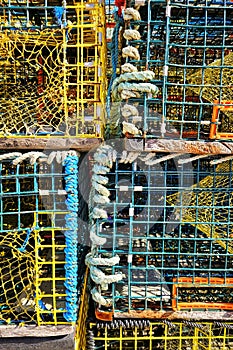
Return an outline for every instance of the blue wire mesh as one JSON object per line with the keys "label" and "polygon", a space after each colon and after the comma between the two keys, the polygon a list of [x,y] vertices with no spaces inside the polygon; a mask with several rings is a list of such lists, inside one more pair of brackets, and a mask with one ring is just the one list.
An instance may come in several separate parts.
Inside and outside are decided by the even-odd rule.
{"label": "blue wire mesh", "polygon": [[[112,298],[113,304],[111,308],[99,307],[103,311],[113,311],[115,314],[141,312],[148,310],[156,312],[160,310],[171,311],[187,309],[225,309],[232,310],[233,302],[233,284],[232,265],[233,261],[232,236],[232,197],[233,193],[232,180],[232,162],[225,162],[219,165],[211,164],[211,158],[182,164],[175,160],[163,161],[156,165],[146,165],[142,160],[146,157],[142,155],[134,164],[123,164],[117,161],[108,175],[109,180],[108,187],[110,191],[110,203],[104,206],[108,214],[108,219],[97,219],[97,231],[99,236],[107,238],[107,242],[99,248],[97,253],[103,257],[111,255],[120,257],[120,263],[112,267],[100,267],[107,275],[121,272],[124,276],[122,281],[116,282],[109,286],[108,290],[100,292],[106,297]],[[182,156],[185,160],[188,156]],[[155,159],[162,157],[158,155]]]}
{"label": "blue wire mesh", "polygon": [[[155,99],[145,93],[144,97],[129,99],[128,103],[139,103],[137,107],[142,120],[137,122],[136,126],[145,132],[148,138],[161,136],[169,138],[205,140],[210,138],[210,129],[214,103],[223,106],[227,102],[232,107],[232,84],[231,80],[233,63],[232,46],[232,22],[233,6],[231,1],[210,1],[206,0],[200,1],[188,0],[176,1],[171,0],[167,3],[160,1],[148,1],[145,5],[140,7],[141,21],[131,21],[125,27],[133,29],[138,28],[142,39],[128,41],[127,44],[138,48],[140,55],[140,61],[127,59],[129,63],[133,63],[140,70],[150,69],[155,72],[155,79],[151,82],[158,86],[159,90]],[[232,132],[232,111],[220,111],[216,122],[218,131],[228,133]]]}

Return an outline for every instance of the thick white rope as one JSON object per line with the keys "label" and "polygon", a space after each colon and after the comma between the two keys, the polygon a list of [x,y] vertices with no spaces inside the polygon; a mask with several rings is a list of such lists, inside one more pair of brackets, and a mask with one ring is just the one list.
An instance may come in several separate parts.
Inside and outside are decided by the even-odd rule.
{"label": "thick white rope", "polygon": [[91,226],[90,233],[90,238],[94,246],[97,245],[97,246],[100,245],[104,245],[106,242],[107,241],[105,237],[99,237],[96,233],[96,226],[95,224]]}
{"label": "thick white rope", "polygon": [[135,10],[137,9],[131,8],[126,8],[124,11],[123,17],[125,21],[129,21],[132,20],[137,21],[141,20],[141,16],[139,12],[139,11]]}
{"label": "thick white rope", "polygon": [[105,287],[106,289],[106,285],[113,283],[115,283],[121,281],[125,276],[125,275],[121,273],[117,273],[113,275],[107,275],[102,271],[96,267],[94,266],[90,266],[90,274],[92,279],[95,283],[100,285]]}
{"label": "thick white rope", "polygon": [[108,298],[104,298],[98,291],[96,287],[95,287],[91,290],[91,294],[94,301],[99,304],[103,306],[104,306],[108,307],[112,305],[112,299]]}
{"label": "thick white rope", "polygon": [[93,209],[93,213],[92,211],[93,217],[94,218],[101,218],[106,219],[108,218],[108,214],[107,214],[106,210],[96,207],[94,208]]}
{"label": "thick white rope", "polygon": [[130,57],[132,59],[136,60],[140,60],[140,55],[138,49],[132,46],[128,46],[122,49],[122,57],[127,58],[125,57]]}
{"label": "thick white rope", "polygon": [[113,266],[119,264],[120,260],[120,257],[117,255],[113,257],[109,258],[95,257],[92,256],[92,253],[88,253],[86,256],[85,261],[86,265],[89,266],[95,265],[104,266]]}
{"label": "thick white rope", "polygon": [[123,134],[129,133],[133,135],[140,135],[141,133],[140,131],[134,124],[123,121],[122,123],[123,127],[123,131],[122,129]]}
{"label": "thick white rope", "polygon": [[123,74],[125,73],[136,72],[138,71],[136,66],[135,66],[130,63],[126,63],[122,65],[121,68],[121,73]]}
{"label": "thick white rope", "polygon": [[5,153],[1,155],[0,156],[0,161],[1,161],[9,159],[18,157],[22,156],[22,153],[18,152],[13,152],[11,153]]}
{"label": "thick white rope", "polygon": [[126,118],[132,116],[137,116],[139,115],[139,111],[138,110],[135,106],[127,104],[125,104],[121,109],[122,116]]}
{"label": "thick white rope", "polygon": [[123,37],[127,40],[140,40],[141,36],[141,34],[139,33],[140,32],[134,29],[126,29],[123,34]]}

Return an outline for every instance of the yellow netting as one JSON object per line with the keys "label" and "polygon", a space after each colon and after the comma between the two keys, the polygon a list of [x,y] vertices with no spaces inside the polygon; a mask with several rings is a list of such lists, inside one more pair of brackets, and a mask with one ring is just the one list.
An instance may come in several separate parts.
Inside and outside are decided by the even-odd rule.
{"label": "yellow netting", "polygon": [[19,322],[31,321],[35,319],[36,314],[34,297],[35,291],[35,262],[33,258],[34,253],[33,242],[33,233],[30,233],[30,238],[27,244],[27,249],[24,251],[24,244],[27,239],[27,231],[16,231],[14,232],[2,233],[0,236],[0,310],[0,321],[3,321],[7,323],[20,321]]}
{"label": "yellow netting", "polygon": [[192,84],[188,87],[197,94],[208,101],[212,102],[215,100],[222,100],[231,101],[233,97],[233,73],[232,69],[233,63],[233,51],[231,53],[225,56],[223,60],[219,59],[213,62],[207,66],[190,75],[187,75],[187,83]]}
{"label": "yellow netting", "polygon": [[58,131],[61,125],[65,123],[62,96],[64,95],[62,61],[62,36],[60,30],[56,31],[45,31],[20,34],[16,32],[5,32],[0,34],[0,51],[4,53],[3,59],[0,63],[1,78],[0,85],[0,104],[1,108],[0,119],[0,132],[6,134],[14,132],[29,134],[35,132],[38,128],[43,131],[50,126],[54,131]]}
{"label": "yellow netting", "polygon": [[167,197],[167,201],[170,205],[178,206],[175,210],[176,217],[180,217],[180,221],[189,223],[194,226],[195,226],[209,237],[214,239],[219,244],[230,253],[233,253],[233,245],[232,241],[233,233],[233,228],[231,224],[233,220],[233,210],[231,209],[233,205],[233,194],[230,190],[232,183],[232,176],[230,164],[229,162],[225,162],[217,166],[215,174],[210,175],[206,177],[198,183],[191,187],[190,190],[176,193]]}
{"label": "yellow netting", "polygon": [[[0,34],[0,135],[41,135],[48,134],[65,136],[96,137],[102,137],[104,121],[105,85],[106,83],[104,61],[106,47],[105,42],[105,29],[104,6],[96,1],[90,4],[81,2],[67,8],[67,12],[72,20],[72,23],[68,18],[68,25],[63,27],[57,26],[41,30],[31,27],[27,29],[4,27]],[[48,11],[45,6],[44,11]]]}

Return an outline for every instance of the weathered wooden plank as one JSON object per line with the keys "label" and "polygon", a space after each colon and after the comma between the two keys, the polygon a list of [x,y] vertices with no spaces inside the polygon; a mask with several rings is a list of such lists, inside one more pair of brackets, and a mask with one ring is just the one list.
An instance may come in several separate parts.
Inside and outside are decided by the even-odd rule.
{"label": "weathered wooden plank", "polygon": [[114,318],[126,318],[155,319],[160,320],[158,319],[181,320],[190,320],[194,319],[197,321],[205,320],[214,321],[216,320],[221,321],[233,321],[233,312],[224,311],[224,310],[220,311],[216,310],[216,311],[211,310],[211,311],[206,310],[194,311],[161,311],[147,310],[141,311],[131,310],[130,312],[120,313],[114,313]]}
{"label": "weathered wooden plank", "polygon": [[12,337],[10,338],[19,337],[39,337],[60,336],[64,336],[70,334],[74,332],[74,326],[70,325],[63,325],[55,326],[49,325],[45,326],[25,325],[26,326],[1,325],[0,328],[0,338],[5,338]]}
{"label": "weathered wooden plank", "polygon": [[0,149],[5,150],[13,150],[11,149],[18,150],[16,149],[23,150],[23,149],[30,150],[43,150],[47,149],[60,150],[65,150],[74,149],[80,152],[86,152],[96,147],[100,144],[102,140],[97,138],[63,138],[61,137],[35,138],[30,137],[26,138],[20,137],[18,138],[0,138]]}
{"label": "weathered wooden plank", "polygon": [[216,155],[219,154],[233,154],[233,143],[227,142],[223,142],[225,143],[214,141],[210,142],[198,141],[174,140],[164,139],[155,139],[145,140],[143,145],[139,140],[135,139],[125,139],[125,149],[128,151],[135,151],[158,152],[169,152],[173,153],[175,152],[179,153],[202,154]]}

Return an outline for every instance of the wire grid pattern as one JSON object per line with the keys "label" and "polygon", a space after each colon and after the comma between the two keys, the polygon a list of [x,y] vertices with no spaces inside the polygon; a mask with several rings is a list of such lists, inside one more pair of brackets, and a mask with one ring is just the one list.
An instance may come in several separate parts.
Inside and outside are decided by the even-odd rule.
{"label": "wire grid pattern", "polygon": [[[89,3],[82,2],[64,7],[48,6],[47,1],[28,3],[27,1],[14,3],[9,1],[4,7],[0,36],[1,40],[0,48],[1,56],[0,68],[2,78],[0,82],[0,103],[1,107],[0,122],[0,135],[9,136],[34,136],[41,137],[47,134],[54,136],[81,137],[102,137],[104,122],[104,115],[103,104],[105,100],[105,68],[103,64],[105,57],[105,22],[104,5],[96,1]],[[34,16],[39,16],[41,25],[35,24]],[[60,8],[60,14],[54,14]]]}
{"label": "wire grid pattern", "polygon": [[232,324],[224,324],[210,323],[188,322],[184,323],[174,322],[168,322],[170,325],[160,322],[151,322],[150,326],[141,328],[140,321],[136,321],[137,325],[122,325],[114,328],[114,326],[101,324],[91,324],[92,335],[94,346],[86,349],[91,349],[98,350],[102,349],[121,350],[125,349],[130,350],[140,349],[147,350],[152,350],[156,349],[163,350],[184,350],[188,349],[193,350],[210,350],[218,349],[227,350],[232,348],[233,344]]}
{"label": "wire grid pattern", "polygon": [[[231,240],[232,234],[232,163],[227,161],[218,166],[210,164],[211,159],[200,160],[185,164],[179,164],[175,160],[170,160],[153,165],[146,165],[142,160],[146,157],[142,155],[132,164],[123,164],[117,161],[108,175],[109,180],[108,187],[110,191],[110,203],[104,206],[108,214],[108,219],[97,219],[97,230],[99,235],[107,239],[106,243],[97,250],[102,257],[111,255],[120,257],[120,262],[112,267],[100,267],[107,274],[123,273],[123,280],[109,285],[108,290],[101,292],[105,297],[112,298],[113,304],[110,308],[100,307],[102,311],[112,311],[116,314],[147,310],[172,310],[191,309],[194,301],[196,309],[211,308],[216,310],[223,309],[233,310],[233,292],[232,265],[233,261]],[[154,156],[158,159],[162,156]]]}
{"label": "wire grid pattern", "polygon": [[[1,324],[35,323],[39,325],[44,324],[67,324],[65,317],[67,302],[66,274],[65,269],[68,245],[65,240],[66,224],[65,215],[69,212],[66,207],[62,170],[55,162],[50,165],[43,163],[32,165],[26,162],[14,166],[11,161],[1,161],[0,165],[1,181],[0,189],[1,193],[0,232],[1,269],[0,280],[0,298]],[[73,285],[77,284],[77,277],[73,276]]]}
{"label": "wire grid pattern", "polygon": [[[141,39],[128,41],[128,44],[138,48],[140,55],[140,61],[127,59],[141,70],[149,69],[155,72],[155,77],[152,82],[160,88],[156,98],[145,94],[144,99],[130,99],[130,103],[137,106],[141,120],[137,121],[136,126],[146,132],[148,138],[161,135],[168,138],[193,139],[209,139],[214,102],[221,106],[227,102],[232,106],[232,69],[233,65],[232,46],[233,40],[231,35],[233,6],[231,1],[217,0],[212,1],[204,0],[189,0],[175,1],[171,0],[166,4],[161,1],[148,1],[146,5],[140,7],[141,21],[130,21],[129,28],[138,29],[141,35]],[[222,111],[219,116],[217,122],[218,131],[227,133],[232,132],[232,111]],[[131,121],[129,117],[126,121]]]}

